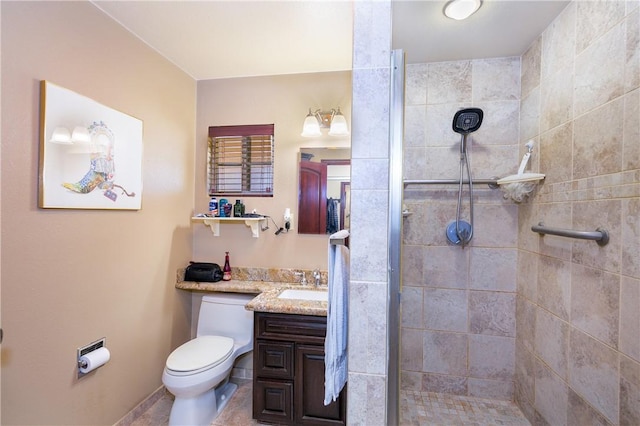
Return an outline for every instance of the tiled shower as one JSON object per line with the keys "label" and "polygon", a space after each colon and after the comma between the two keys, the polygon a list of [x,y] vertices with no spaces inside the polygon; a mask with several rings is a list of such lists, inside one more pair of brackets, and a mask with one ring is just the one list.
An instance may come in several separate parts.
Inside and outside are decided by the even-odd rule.
{"label": "tiled shower", "polygon": [[[484,179],[516,173],[527,140],[535,141],[530,171],[545,173],[547,178],[528,201],[518,204],[503,198],[501,191],[475,184],[475,236],[470,246],[463,249],[446,243],[445,228],[455,218],[457,186],[410,185],[405,188],[404,201],[410,214],[403,222],[403,282],[401,344],[401,389],[439,392],[515,401],[532,424],[640,424],[640,9],[638,1],[573,1],[520,57],[499,58],[410,65],[406,66],[404,179],[457,179],[460,137],[450,129],[454,111],[470,106],[483,108],[485,115],[481,129],[470,135],[470,158],[474,179]],[[540,221],[552,227],[591,231],[601,226],[610,232],[610,243],[602,248],[593,242],[550,236],[541,237],[529,229]]]}

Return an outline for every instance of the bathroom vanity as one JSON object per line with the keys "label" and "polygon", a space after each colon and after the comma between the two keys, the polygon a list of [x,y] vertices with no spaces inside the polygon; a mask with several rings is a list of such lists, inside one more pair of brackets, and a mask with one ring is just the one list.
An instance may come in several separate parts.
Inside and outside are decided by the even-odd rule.
{"label": "bathroom vanity", "polygon": [[290,425],[309,425],[346,424],[346,387],[342,391],[338,399],[327,406],[324,405],[324,344],[327,318],[323,316],[259,312],[254,313],[254,372],[253,395],[253,418],[265,422]]}

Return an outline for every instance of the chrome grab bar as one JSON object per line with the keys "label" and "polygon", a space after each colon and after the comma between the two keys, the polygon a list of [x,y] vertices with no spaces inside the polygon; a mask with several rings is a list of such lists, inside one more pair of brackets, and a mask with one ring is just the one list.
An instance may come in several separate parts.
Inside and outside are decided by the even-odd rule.
{"label": "chrome grab bar", "polygon": [[[444,185],[449,184],[459,184],[461,180],[457,179],[428,179],[424,180],[404,180],[403,183],[404,186],[417,184],[420,185],[426,184],[428,185],[435,184],[433,185],[442,184]],[[487,184],[490,188],[494,189],[498,188],[497,182],[497,178],[492,179],[473,179],[471,183],[478,184]],[[467,180],[463,180],[462,184],[467,184],[470,182]]]}
{"label": "chrome grab bar", "polygon": [[604,229],[599,227],[594,231],[577,231],[565,229],[546,227],[543,222],[539,222],[539,224],[531,226],[531,231],[539,233],[542,237],[546,234],[559,236],[587,240],[594,240],[598,245],[603,246],[609,242],[609,233]]}

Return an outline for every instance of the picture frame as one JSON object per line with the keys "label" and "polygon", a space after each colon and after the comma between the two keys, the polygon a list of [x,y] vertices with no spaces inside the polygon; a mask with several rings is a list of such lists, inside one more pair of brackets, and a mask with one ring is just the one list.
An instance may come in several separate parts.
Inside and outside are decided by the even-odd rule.
{"label": "picture frame", "polygon": [[39,171],[39,207],[45,209],[101,209],[140,210],[142,195],[142,173],[143,121],[101,104],[89,98],[47,81],[43,80],[40,87],[40,148]]}

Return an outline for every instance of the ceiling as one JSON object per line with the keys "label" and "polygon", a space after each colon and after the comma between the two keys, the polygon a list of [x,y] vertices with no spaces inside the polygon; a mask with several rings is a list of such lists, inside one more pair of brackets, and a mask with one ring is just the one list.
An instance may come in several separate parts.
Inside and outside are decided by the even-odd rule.
{"label": "ceiling", "polygon": [[[92,0],[93,4],[195,79],[199,80],[285,74],[350,70],[352,55],[352,0],[295,0],[273,1],[220,0],[198,1],[112,1]],[[403,48],[408,63],[433,62],[521,55],[536,37],[540,34],[569,2],[559,0],[484,0],[481,9],[465,22],[446,19],[441,12],[446,0],[393,0],[393,48]]]}

